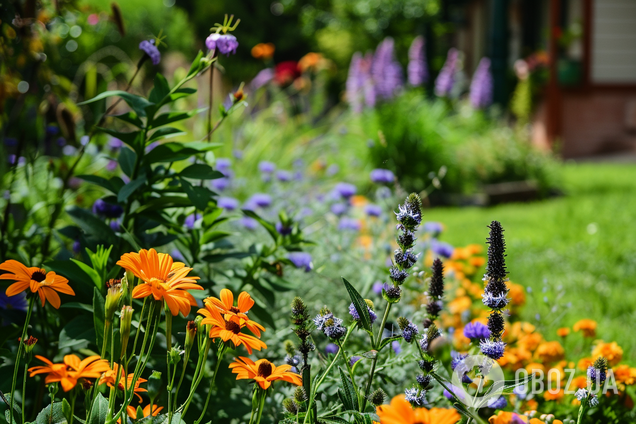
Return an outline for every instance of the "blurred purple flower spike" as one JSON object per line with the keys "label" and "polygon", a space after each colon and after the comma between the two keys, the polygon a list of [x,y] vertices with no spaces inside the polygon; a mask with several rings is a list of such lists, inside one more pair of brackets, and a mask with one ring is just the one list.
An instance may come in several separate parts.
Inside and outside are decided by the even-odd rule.
{"label": "blurred purple flower spike", "polygon": [[413,41],[409,49],[409,62],[407,70],[408,74],[408,81],[411,86],[420,86],[426,83],[429,77],[427,67],[424,47],[426,42],[422,36],[418,36]]}
{"label": "blurred purple flower spike", "polygon": [[490,69],[491,62],[489,58],[483,57],[480,62],[471,81],[469,98],[472,106],[478,109],[485,108],[491,105],[493,100],[493,78]]}
{"label": "blurred purple flower spike", "polygon": [[454,86],[458,63],[459,53],[455,48],[451,48],[448,53],[446,61],[435,82],[435,94],[440,97],[445,97],[449,96]]}
{"label": "blurred purple flower spike", "polygon": [[158,65],[161,59],[161,55],[155,43],[155,39],[147,40],[142,41],[139,45],[139,49],[141,50],[150,58],[153,65]]}

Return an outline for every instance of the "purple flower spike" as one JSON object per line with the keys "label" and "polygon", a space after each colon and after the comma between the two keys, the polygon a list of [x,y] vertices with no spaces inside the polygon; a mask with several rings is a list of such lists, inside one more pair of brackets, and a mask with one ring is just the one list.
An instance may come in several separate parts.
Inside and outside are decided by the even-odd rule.
{"label": "purple flower spike", "polygon": [[449,96],[454,86],[457,69],[458,59],[459,54],[457,50],[453,48],[451,48],[448,53],[446,61],[435,82],[435,94],[440,97],[445,97]]}
{"label": "purple flower spike", "polygon": [[313,267],[311,254],[304,252],[292,252],[288,254],[288,258],[296,268],[303,269],[307,272],[311,271]]}
{"label": "purple flower spike", "polygon": [[493,78],[490,69],[490,59],[483,57],[480,62],[471,81],[469,98],[472,106],[475,108],[485,108],[491,105],[493,100]]}
{"label": "purple flower spike", "polygon": [[346,98],[354,113],[361,113],[363,108],[362,99],[362,93],[364,81],[364,76],[361,69],[362,56],[360,52],[355,52],[352,58],[346,83]]}
{"label": "purple flower spike", "polygon": [[375,85],[375,90],[378,97],[382,99],[390,99],[403,87],[402,70],[400,65],[395,59],[394,46],[394,42],[392,38],[387,38],[377,47],[374,57],[371,72]]}
{"label": "purple flower spike", "polygon": [[392,171],[385,169],[375,169],[371,171],[370,176],[371,180],[375,183],[384,184],[388,184],[394,181],[395,177]]}
{"label": "purple flower spike", "polygon": [[408,80],[409,84],[415,87],[420,86],[427,82],[429,77],[427,67],[424,48],[425,44],[424,38],[422,36],[418,36],[413,41],[409,49]]}
{"label": "purple flower spike", "polygon": [[208,36],[205,42],[206,46],[209,50],[218,50],[219,53],[227,55],[228,57],[230,53],[235,54],[239,44],[235,36],[228,34],[221,34],[213,33]]}
{"label": "purple flower spike", "polygon": [[151,60],[154,65],[158,65],[161,59],[161,55],[155,43],[154,39],[150,40],[146,40],[142,41],[139,45],[139,49],[143,51]]}

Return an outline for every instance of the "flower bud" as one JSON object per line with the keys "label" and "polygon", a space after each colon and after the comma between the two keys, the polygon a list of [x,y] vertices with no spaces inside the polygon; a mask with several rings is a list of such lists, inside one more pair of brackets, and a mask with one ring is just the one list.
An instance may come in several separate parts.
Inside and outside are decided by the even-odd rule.
{"label": "flower bud", "polygon": [[198,329],[197,323],[194,321],[188,321],[186,326],[186,330],[185,347],[186,356],[189,356],[189,354],[195,341]]}
{"label": "flower bud", "polygon": [[122,352],[122,356],[125,355],[131,331],[131,325],[132,317],[134,310],[131,306],[126,305],[122,309],[120,315],[120,333]]}
{"label": "flower bud", "polygon": [[121,284],[115,284],[108,288],[106,297],[105,306],[105,318],[106,322],[112,322],[113,317],[115,313],[119,306],[119,302],[121,298],[122,292],[121,288]]}
{"label": "flower bud", "polygon": [[298,407],[294,401],[295,400],[289,399],[291,398],[287,398],[285,399],[284,399],[282,404],[286,411],[290,413],[291,414],[296,415],[298,411]]}
{"label": "flower bud", "polygon": [[305,390],[303,386],[298,386],[295,391],[294,394],[294,401],[299,404],[306,402],[308,398]]}
{"label": "flower bud", "polygon": [[160,393],[162,383],[161,376],[161,372],[157,371],[153,371],[147,382],[147,391],[150,398],[151,403],[154,403],[154,401]]}
{"label": "flower bud", "polygon": [[169,359],[170,365],[175,365],[179,363],[181,359],[181,355],[185,352],[183,350],[179,349],[179,346],[175,346],[177,347],[172,347],[172,348],[169,353]]}
{"label": "flower bud", "polygon": [[369,400],[374,406],[378,406],[383,404],[385,402],[386,398],[386,393],[381,389],[377,389],[369,395]]}

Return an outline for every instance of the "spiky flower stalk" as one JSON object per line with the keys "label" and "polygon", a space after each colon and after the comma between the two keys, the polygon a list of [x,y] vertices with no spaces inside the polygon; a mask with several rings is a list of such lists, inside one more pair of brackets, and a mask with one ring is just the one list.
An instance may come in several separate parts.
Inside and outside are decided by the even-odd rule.
{"label": "spiky flower stalk", "polygon": [[504,230],[498,221],[492,221],[490,227],[490,234],[486,241],[489,245],[488,252],[488,259],[486,271],[484,279],[487,283],[482,299],[483,303],[492,310],[488,319],[488,327],[491,333],[490,340],[482,340],[480,344],[481,352],[490,358],[497,360],[503,356],[506,344],[501,339],[505,326],[505,322],[502,310],[506,307],[509,301],[507,295],[509,290],[506,284],[508,280],[507,275],[508,274],[505,263],[505,241],[503,235]]}
{"label": "spiky flower stalk", "polygon": [[425,327],[429,327],[431,322],[437,318],[443,306],[444,284],[444,274],[443,276],[444,269],[442,261],[438,258],[436,258],[431,266],[432,274],[429,284],[429,288],[428,292],[429,302],[426,307],[428,314],[428,319],[425,323]]}
{"label": "spiky flower stalk", "polygon": [[299,297],[295,297],[292,303],[291,314],[291,318],[294,332],[300,340],[297,350],[301,353],[303,361],[303,369],[308,366],[308,354],[315,349],[315,345],[309,340],[311,335],[309,314],[305,302]]}

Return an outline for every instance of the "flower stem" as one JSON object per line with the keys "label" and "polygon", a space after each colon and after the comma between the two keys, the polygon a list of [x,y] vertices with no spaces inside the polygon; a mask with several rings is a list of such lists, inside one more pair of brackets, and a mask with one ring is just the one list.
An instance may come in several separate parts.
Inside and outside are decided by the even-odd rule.
{"label": "flower stem", "polygon": [[267,396],[267,392],[266,390],[262,390],[261,399],[260,398],[258,413],[257,417],[256,424],[260,423],[263,412],[265,401]]}
{"label": "flower stem", "polygon": [[222,360],[223,355],[225,351],[225,345],[222,345],[217,354],[217,362],[215,368],[214,373],[210,381],[210,385],[204,406],[201,414],[199,418],[195,422],[195,424],[199,424],[203,419],[208,407],[209,402],[212,390],[215,384],[215,380],[218,373],[219,367]]}
{"label": "flower stem", "polygon": [[22,421],[23,424],[25,423],[25,401],[26,385],[27,375],[28,363],[24,365],[23,381],[22,390],[22,405],[21,409]]}
{"label": "flower stem", "polygon": [[[26,319],[23,328],[22,335],[20,340],[15,362],[14,369],[11,391],[10,407],[9,418],[9,423],[13,423],[14,402],[15,396],[15,390],[17,382],[17,377],[24,345],[26,338],[27,331],[33,308],[35,299],[35,295],[32,295],[29,301]],[[24,398],[24,393],[22,393],[22,397]],[[22,401],[24,404],[24,399]]]}
{"label": "flower stem", "polygon": [[[360,407],[360,412],[364,412],[366,405],[368,396],[371,388],[379,354],[378,351],[372,361],[372,365],[370,371],[364,395]],[[383,332],[391,307],[392,303],[387,303],[385,310],[378,333],[377,338],[374,344],[373,349],[377,351],[381,341]]]}
{"label": "flower stem", "polygon": [[184,416],[193,398],[195,392],[199,384],[203,377],[203,368],[208,356],[209,350],[211,344],[211,340],[209,337],[206,342],[205,349],[203,357],[199,358],[200,362],[198,365],[198,374],[196,369],[194,374],[191,387],[190,392],[186,401],[180,408],[182,411],[181,415]]}
{"label": "flower stem", "polygon": [[167,345],[166,362],[167,360],[168,385],[167,389],[168,393],[168,423],[171,423],[173,411],[172,406],[172,386],[170,356],[171,351],[172,347],[172,314],[167,310],[165,315],[166,327],[166,341]]}

